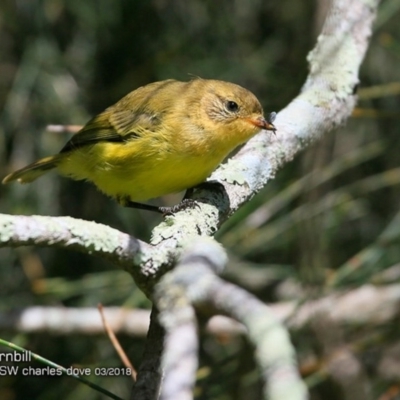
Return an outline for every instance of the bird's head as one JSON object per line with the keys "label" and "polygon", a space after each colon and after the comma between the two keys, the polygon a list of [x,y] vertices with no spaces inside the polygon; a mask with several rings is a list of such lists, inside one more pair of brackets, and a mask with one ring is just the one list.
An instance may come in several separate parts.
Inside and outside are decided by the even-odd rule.
{"label": "bird's head", "polygon": [[253,93],[238,85],[226,82],[209,80],[207,86],[201,101],[201,107],[212,132],[234,147],[243,143],[263,129],[275,132],[276,129],[273,123],[276,114],[272,112],[268,118],[264,118],[262,107],[260,103]]}

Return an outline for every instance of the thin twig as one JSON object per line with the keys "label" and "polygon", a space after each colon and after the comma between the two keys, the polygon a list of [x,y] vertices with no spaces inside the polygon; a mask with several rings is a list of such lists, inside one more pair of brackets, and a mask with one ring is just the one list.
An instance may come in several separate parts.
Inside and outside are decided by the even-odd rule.
{"label": "thin twig", "polygon": [[109,324],[105,316],[104,310],[102,305],[100,302],[98,305],[98,309],[102,319],[103,325],[109,338],[120,358],[124,365],[131,370],[131,376],[134,382],[136,382],[137,372],[130,361]]}

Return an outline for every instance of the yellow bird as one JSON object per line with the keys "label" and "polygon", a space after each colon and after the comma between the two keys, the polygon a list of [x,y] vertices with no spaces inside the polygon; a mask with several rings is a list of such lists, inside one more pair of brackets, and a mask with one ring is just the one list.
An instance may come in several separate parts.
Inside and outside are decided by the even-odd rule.
{"label": "yellow bird", "polygon": [[236,84],[215,80],[194,79],[188,82],[168,80],[148,84],[133,91],[92,119],[62,148],[59,154],[41,159],[5,177],[2,184],[16,180],[22,183],[30,183],[54,167],[62,175],[77,180],[87,180],[93,182],[102,192],[116,199],[123,206],[141,208],[164,213],[178,210],[180,205],[170,208],[137,203],[167,194],[191,189],[204,181],[228,155],[231,151],[263,129],[275,131],[273,120],[276,113],[271,113],[268,119],[264,118],[262,108],[258,100],[251,92]]}

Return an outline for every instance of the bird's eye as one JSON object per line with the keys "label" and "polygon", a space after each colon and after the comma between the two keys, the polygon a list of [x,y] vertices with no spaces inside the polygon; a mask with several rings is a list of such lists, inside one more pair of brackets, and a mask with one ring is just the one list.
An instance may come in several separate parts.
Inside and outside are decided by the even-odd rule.
{"label": "bird's eye", "polygon": [[239,108],[238,104],[236,102],[232,101],[227,101],[226,106],[227,110],[231,112],[237,112]]}

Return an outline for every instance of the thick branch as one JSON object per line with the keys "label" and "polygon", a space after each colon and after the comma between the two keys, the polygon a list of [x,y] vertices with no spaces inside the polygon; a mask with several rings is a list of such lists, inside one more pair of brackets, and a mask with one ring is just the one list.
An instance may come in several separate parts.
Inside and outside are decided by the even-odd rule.
{"label": "thick branch", "polygon": [[15,216],[0,214],[0,247],[14,247],[34,245],[37,246],[53,246],[66,248],[95,255],[106,258],[120,266],[140,263],[143,251],[148,251],[152,248],[147,244],[138,240],[127,234],[121,232],[110,227],[92,222],[66,217],[24,216]]}
{"label": "thick branch", "polygon": [[143,289],[147,288],[141,284],[153,272],[148,262],[154,258],[154,248],[146,243],[139,240],[129,235],[107,226],[93,222],[75,219],[70,217],[21,216],[15,216],[0,214],[0,247],[15,247],[32,245],[61,247],[99,256],[109,260],[118,266],[125,269],[132,274],[136,282]]}

